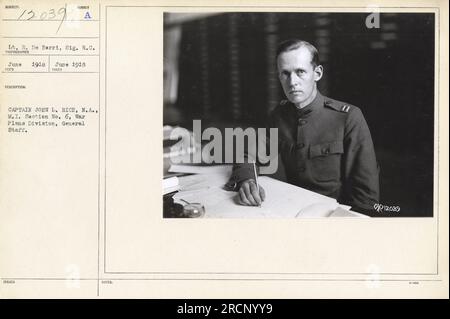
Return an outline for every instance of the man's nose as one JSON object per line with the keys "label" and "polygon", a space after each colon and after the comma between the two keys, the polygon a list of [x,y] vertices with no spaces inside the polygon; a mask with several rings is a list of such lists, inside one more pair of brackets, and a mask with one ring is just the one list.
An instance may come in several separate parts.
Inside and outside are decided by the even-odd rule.
{"label": "man's nose", "polygon": [[299,82],[299,78],[294,72],[292,73],[291,73],[288,79],[288,81],[289,85],[293,86]]}

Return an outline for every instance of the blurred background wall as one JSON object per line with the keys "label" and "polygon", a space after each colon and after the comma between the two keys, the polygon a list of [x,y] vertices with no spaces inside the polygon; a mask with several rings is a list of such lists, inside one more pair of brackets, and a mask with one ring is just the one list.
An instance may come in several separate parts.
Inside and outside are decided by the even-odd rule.
{"label": "blurred background wall", "polygon": [[[320,91],[326,96],[353,104],[361,108],[370,127],[381,169],[381,204],[401,206],[401,216],[432,216],[433,198],[434,68],[434,13],[380,13],[380,28],[367,28],[365,23],[368,13],[233,13],[209,14],[165,13],[164,21],[164,124],[177,125],[192,128],[192,119],[202,119],[202,128],[213,126],[218,128],[255,126],[264,127],[268,114],[284,97],[277,75],[275,55],[278,42],[293,38],[299,38],[310,42],[318,48],[325,73],[319,84]],[[277,178],[284,180],[282,166]]]}

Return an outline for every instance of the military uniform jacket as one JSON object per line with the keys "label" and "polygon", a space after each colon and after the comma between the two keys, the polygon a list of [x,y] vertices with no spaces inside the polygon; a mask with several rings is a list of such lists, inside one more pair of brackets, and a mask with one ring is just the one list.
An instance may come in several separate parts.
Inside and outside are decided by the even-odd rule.
{"label": "military uniform jacket", "polygon": [[[288,182],[321,194],[335,198],[341,203],[349,205],[354,209],[362,212],[373,211],[373,205],[379,201],[379,170],[370,131],[361,111],[358,107],[325,97],[318,92],[316,97],[311,104],[301,109],[286,100],[281,102],[271,114],[269,127],[278,128],[278,150],[285,168]],[[240,182],[254,177],[251,164],[234,164],[233,173],[228,185],[233,185],[238,188]]]}

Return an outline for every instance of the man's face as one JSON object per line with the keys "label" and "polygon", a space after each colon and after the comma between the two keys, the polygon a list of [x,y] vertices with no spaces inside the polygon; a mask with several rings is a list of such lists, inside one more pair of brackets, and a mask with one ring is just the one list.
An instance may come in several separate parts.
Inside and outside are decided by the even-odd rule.
{"label": "man's face", "polygon": [[286,52],[281,53],[278,57],[277,62],[280,81],[285,94],[289,101],[298,106],[306,106],[301,104],[311,102],[316,92],[316,82],[322,77],[322,70],[321,66],[314,68],[312,62],[312,56],[308,49],[304,47],[300,47],[300,48]]}

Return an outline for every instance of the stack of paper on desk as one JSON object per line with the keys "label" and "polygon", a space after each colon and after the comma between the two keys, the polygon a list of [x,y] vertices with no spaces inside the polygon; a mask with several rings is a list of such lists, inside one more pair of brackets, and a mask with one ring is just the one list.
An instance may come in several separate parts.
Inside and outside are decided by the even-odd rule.
{"label": "stack of paper on desk", "polygon": [[231,173],[232,169],[232,165],[212,165],[210,166],[194,165],[172,164],[174,165],[171,165],[168,171],[172,173],[180,173],[203,174],[223,174],[229,176]]}
{"label": "stack of paper on desk", "polygon": [[178,177],[174,176],[175,177],[164,178],[163,181],[162,185],[163,187],[163,195],[179,190],[179,181]]}
{"label": "stack of paper on desk", "polygon": [[351,211],[348,209],[340,207],[339,207],[334,211],[333,211],[331,215],[328,217],[357,217],[366,218],[370,218],[369,216],[358,213]]}

